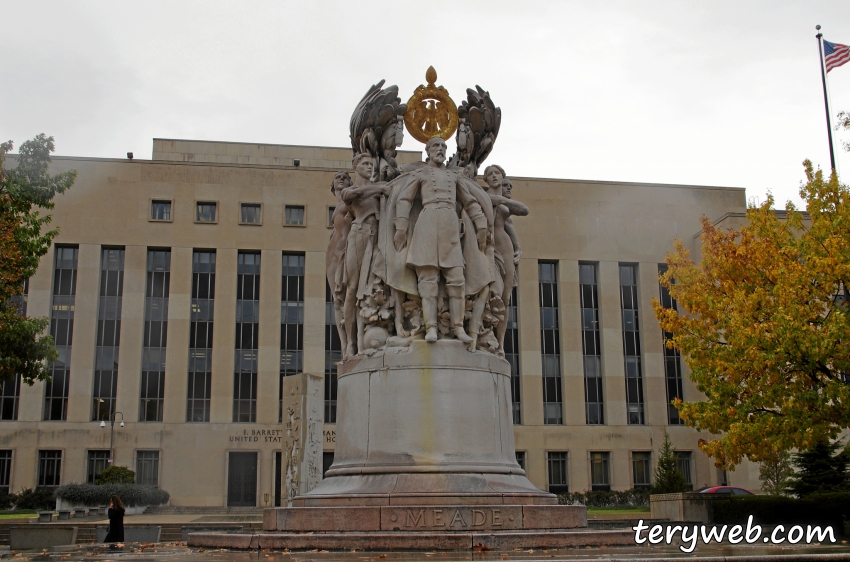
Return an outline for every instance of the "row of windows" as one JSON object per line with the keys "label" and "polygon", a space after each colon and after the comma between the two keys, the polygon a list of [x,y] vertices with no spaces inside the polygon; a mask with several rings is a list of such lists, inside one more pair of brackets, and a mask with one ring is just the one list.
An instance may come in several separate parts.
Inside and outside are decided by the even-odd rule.
{"label": "row of windows", "polygon": [[[598,288],[598,263],[579,263],[579,293],[585,398],[585,423],[589,425],[601,425],[605,423],[601,331]],[[563,424],[563,408],[561,370],[557,262],[539,261],[538,268],[544,414],[544,424]],[[622,340],[624,363],[627,424],[642,425],[646,423],[644,397],[638,297],[638,266],[634,264],[619,264],[619,280]],[[676,409],[669,403],[677,398],[683,398],[681,358],[677,351],[666,347],[671,334],[662,333],[665,346],[665,372],[667,395],[667,417],[670,424],[681,424]],[[661,305],[668,308],[676,308],[676,303],[659,283]],[[666,272],[666,266],[659,264],[658,275]]]}
{"label": "row of windows", "polygon": [[[553,493],[560,494],[569,492],[569,451],[556,452],[550,451],[547,455],[547,474],[548,490]],[[588,460],[590,473],[591,489],[596,490],[607,491],[611,489],[611,453],[603,451],[593,451],[588,453]],[[652,484],[652,453],[648,451],[634,451],[630,453],[631,469],[631,482],[633,488],[649,488]],[[693,486],[693,456],[691,451],[680,451],[676,453],[678,469],[684,474],[687,485]],[[517,461],[523,469],[527,470],[526,463],[526,452],[517,450]]]}
{"label": "row of windows", "polygon": [[[54,487],[61,485],[62,463],[63,450],[39,450],[36,471],[36,487]],[[145,485],[158,486],[160,452],[155,450],[136,450],[135,455],[136,482]],[[86,460],[86,483],[94,483],[97,475],[109,466],[109,450],[88,450]],[[0,450],[0,493],[10,493],[11,471],[13,450]]]}
{"label": "row of windows", "polygon": [[[147,257],[144,326],[139,408],[139,422],[161,422],[163,418],[171,255],[170,249],[149,249]],[[216,254],[214,250],[197,250],[193,252],[186,422],[210,422],[211,367],[214,312]],[[124,257],[124,248],[102,248],[100,295],[97,323],[98,327],[91,421],[108,420],[114,415],[117,395]],[[256,422],[260,277],[261,253],[240,251],[238,255],[233,412],[233,422]],[[43,420],[67,420],[69,364],[71,350],[78,251],[77,247],[57,247],[51,331],[61,356],[52,365],[53,380],[46,386]],[[297,374],[303,370],[303,333],[304,255],[283,253],[282,259],[280,377]],[[16,419],[20,382],[20,377],[0,386],[0,419]]]}
{"label": "row of windows", "polygon": [[[239,203],[239,224],[252,225],[263,225],[263,203]],[[214,224],[218,222],[218,203],[213,201],[197,201],[195,205],[195,223],[210,223]],[[172,200],[153,199],[151,205],[150,220],[168,222],[173,221]],[[304,226],[306,218],[305,205],[284,205],[284,211],[283,224],[287,226]]]}
{"label": "row of windows", "polygon": [[[171,252],[167,249],[148,250],[139,421],[162,421],[164,396]],[[193,254],[192,290],[186,422],[208,422],[210,418],[211,362],[215,288],[215,250],[196,250]],[[107,420],[115,410],[121,321],[124,251],[120,248],[102,248],[96,358],[91,420]],[[238,255],[233,410],[233,422],[256,421],[258,335],[259,329],[260,253],[240,251]],[[55,277],[51,329],[60,356],[52,365],[53,381],[46,386],[44,420],[66,420],[78,250],[73,247],[56,247]],[[563,424],[562,379],[561,375],[557,262],[539,262],[544,423]],[[604,414],[599,313],[596,264],[581,263],[579,271],[587,424],[604,424]],[[282,262],[280,376],[294,375],[303,369],[304,254],[284,254]],[[637,297],[637,265],[621,264],[619,273],[628,420],[630,424],[645,424]],[[336,366],[341,356],[331,295],[326,286],[325,359],[326,383],[326,422],[336,422]],[[517,304],[515,291],[509,311],[509,329],[506,335],[507,359],[511,362],[514,424],[522,423],[520,404]],[[676,351],[664,348],[668,401],[682,397],[681,359]],[[0,419],[16,419],[19,382],[10,381],[0,387]],[[661,305],[676,307],[668,292],[661,288]],[[681,423],[672,406],[668,408],[668,423]]]}

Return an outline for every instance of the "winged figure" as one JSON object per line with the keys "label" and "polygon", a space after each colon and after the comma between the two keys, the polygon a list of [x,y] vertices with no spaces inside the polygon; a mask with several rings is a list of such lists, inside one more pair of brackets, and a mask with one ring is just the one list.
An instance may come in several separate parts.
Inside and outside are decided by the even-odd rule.
{"label": "winged figure", "polygon": [[398,96],[398,87],[394,85],[382,89],[386,81],[382,80],[370,88],[355,108],[350,121],[350,137],[354,154],[368,153],[373,161],[373,181],[389,181],[401,173],[396,161],[396,150],[403,142],[403,117],[407,107]]}
{"label": "winged figure", "polygon": [[467,98],[458,109],[458,128],[456,136],[458,148],[457,152],[452,158],[449,165],[467,169],[469,174],[474,178],[481,165],[492,150],[499,131],[501,119],[501,110],[494,105],[488,92],[477,86],[475,90],[467,88]]}

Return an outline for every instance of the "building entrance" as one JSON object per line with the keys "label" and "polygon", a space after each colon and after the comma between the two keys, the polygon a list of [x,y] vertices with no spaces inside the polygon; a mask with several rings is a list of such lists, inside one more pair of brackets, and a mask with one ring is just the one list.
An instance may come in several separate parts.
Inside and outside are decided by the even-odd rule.
{"label": "building entrance", "polygon": [[257,474],[257,453],[241,452],[230,452],[229,458],[227,506],[247,506],[252,507],[256,506]]}

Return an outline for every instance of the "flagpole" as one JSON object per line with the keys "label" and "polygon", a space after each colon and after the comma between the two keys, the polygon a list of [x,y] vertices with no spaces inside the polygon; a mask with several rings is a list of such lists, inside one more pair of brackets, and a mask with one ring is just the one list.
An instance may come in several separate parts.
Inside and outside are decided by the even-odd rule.
{"label": "flagpole", "polygon": [[828,92],[827,87],[825,66],[823,52],[822,34],[820,31],[821,27],[818,23],[816,26],[817,33],[816,37],[818,41],[819,55],[819,59],[822,77],[822,81],[826,114],[828,133],[829,149],[831,164],[831,169],[834,173],[836,170],[836,166],[834,154],[830,113]]}

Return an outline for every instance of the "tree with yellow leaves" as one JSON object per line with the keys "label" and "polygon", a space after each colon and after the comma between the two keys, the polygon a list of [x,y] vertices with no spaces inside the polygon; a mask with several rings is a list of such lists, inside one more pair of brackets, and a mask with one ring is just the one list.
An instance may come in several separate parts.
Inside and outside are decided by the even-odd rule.
{"label": "tree with yellow leaves", "polygon": [[732,468],[746,457],[756,462],[791,449],[808,450],[834,439],[850,425],[850,284],[850,191],[833,175],[828,179],[807,160],[804,164],[807,180],[799,192],[805,201],[808,219],[789,202],[784,219],[772,210],[773,198],[747,211],[747,225],[738,230],[716,228],[709,219],[702,217],[702,258],[697,266],[679,239],[667,257],[668,271],[659,279],[679,304],[679,311],[662,307],[656,299],[652,304],[661,328],[674,334],[667,344],[682,351],[698,389],[706,400],[690,402],[674,401],[685,424],[714,434],[712,441],[700,440],[700,448],[721,467]]}

